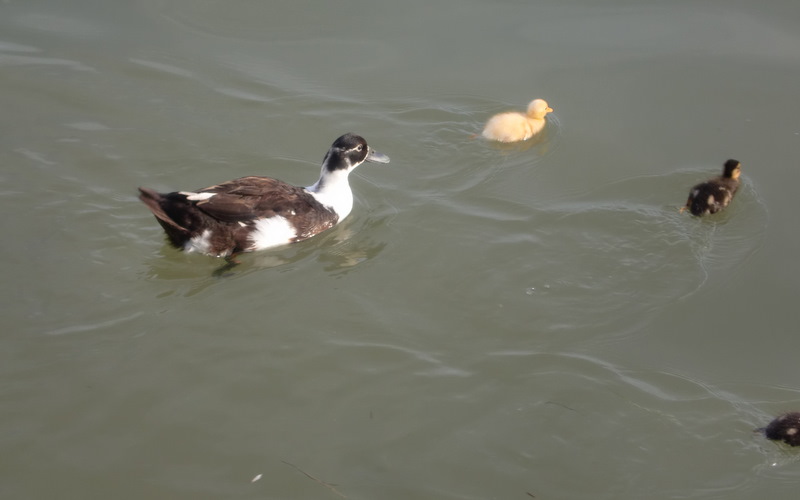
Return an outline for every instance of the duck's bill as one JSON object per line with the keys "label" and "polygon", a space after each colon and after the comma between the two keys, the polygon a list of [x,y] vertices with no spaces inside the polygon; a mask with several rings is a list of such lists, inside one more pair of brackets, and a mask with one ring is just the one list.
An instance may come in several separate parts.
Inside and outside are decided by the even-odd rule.
{"label": "duck's bill", "polygon": [[390,159],[387,155],[377,152],[374,150],[370,149],[369,153],[367,156],[365,161],[379,163],[389,163]]}

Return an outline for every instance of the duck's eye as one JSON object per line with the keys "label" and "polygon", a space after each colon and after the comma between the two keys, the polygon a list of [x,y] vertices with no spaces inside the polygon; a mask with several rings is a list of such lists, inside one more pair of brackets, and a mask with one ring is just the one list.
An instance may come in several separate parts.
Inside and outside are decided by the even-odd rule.
{"label": "duck's eye", "polygon": [[363,149],[363,145],[359,144],[356,149],[358,151],[362,151]]}

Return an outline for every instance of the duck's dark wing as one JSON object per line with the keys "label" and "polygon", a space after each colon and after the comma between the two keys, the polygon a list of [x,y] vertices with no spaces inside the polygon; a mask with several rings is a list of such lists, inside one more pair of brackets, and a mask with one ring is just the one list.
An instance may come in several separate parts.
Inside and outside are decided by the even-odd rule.
{"label": "duck's dark wing", "polygon": [[225,222],[246,222],[252,220],[280,215],[285,217],[305,213],[312,210],[321,208],[320,203],[303,188],[291,185],[279,180],[265,177],[250,176],[232,180],[196,191],[198,193],[214,193],[214,196],[197,202],[196,207],[215,219]]}

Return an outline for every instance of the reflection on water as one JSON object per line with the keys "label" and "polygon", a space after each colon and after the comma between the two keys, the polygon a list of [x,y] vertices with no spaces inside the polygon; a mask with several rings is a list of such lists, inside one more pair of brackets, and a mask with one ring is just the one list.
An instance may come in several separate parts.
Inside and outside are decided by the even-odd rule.
{"label": "reflection on water", "polygon": [[[368,239],[356,242],[350,241],[353,231],[346,221],[324,234],[315,237],[315,244],[293,244],[267,252],[248,253],[237,256],[235,265],[231,266],[224,260],[195,254],[185,254],[165,243],[161,250],[149,260],[149,269],[146,274],[147,279],[162,281],[176,281],[182,283],[181,288],[188,287],[188,291],[180,294],[189,297],[201,292],[217,283],[219,278],[227,279],[259,272],[272,268],[297,269],[307,265],[306,261],[314,261],[324,264],[322,269],[333,277],[349,272],[353,267],[375,258],[386,246],[386,242],[373,242]],[[174,289],[169,295],[178,291]],[[372,225],[377,223],[371,220]]]}

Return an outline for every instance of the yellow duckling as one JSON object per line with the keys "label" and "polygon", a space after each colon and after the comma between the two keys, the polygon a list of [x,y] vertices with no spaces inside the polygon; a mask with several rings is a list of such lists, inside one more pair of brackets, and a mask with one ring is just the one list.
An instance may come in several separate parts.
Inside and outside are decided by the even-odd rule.
{"label": "yellow duckling", "polygon": [[506,112],[498,114],[489,119],[482,132],[484,138],[506,143],[526,140],[538,133],[545,127],[545,115],[553,111],[544,99],[537,99],[530,102],[526,114],[518,112]]}

